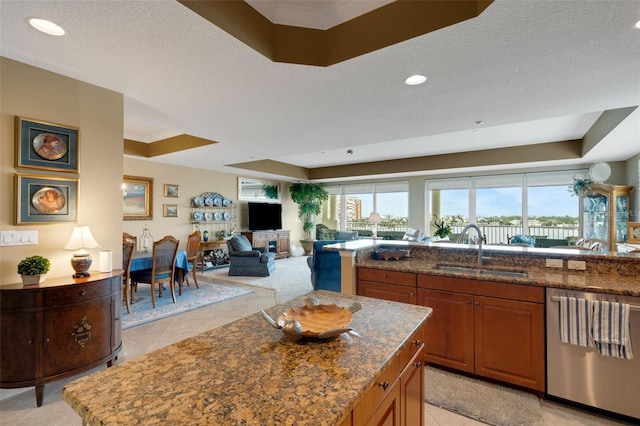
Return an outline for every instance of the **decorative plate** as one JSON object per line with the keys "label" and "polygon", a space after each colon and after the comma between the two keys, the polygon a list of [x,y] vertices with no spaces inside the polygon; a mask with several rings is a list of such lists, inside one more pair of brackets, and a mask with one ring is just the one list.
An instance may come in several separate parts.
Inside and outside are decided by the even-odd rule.
{"label": "decorative plate", "polygon": [[218,221],[222,220],[222,214],[220,212],[216,212],[214,215],[215,220]]}
{"label": "decorative plate", "polygon": [[215,197],[213,200],[213,204],[216,206],[222,206],[223,201],[222,198],[218,197]]}
{"label": "decorative plate", "polygon": [[213,197],[207,196],[209,197],[205,197],[204,202],[205,205],[208,206],[212,206],[213,204]]}
{"label": "decorative plate", "polygon": [[213,214],[210,212],[206,212],[204,215],[204,217],[206,221],[210,221],[213,220]]}
{"label": "decorative plate", "polygon": [[63,193],[59,189],[52,187],[44,187],[35,192],[32,198],[32,204],[35,208],[37,210],[42,213],[49,214],[58,212],[64,208],[66,204],[66,199]]}
{"label": "decorative plate", "polygon": [[193,198],[192,202],[194,206],[199,207],[203,205],[204,203],[202,197],[198,196]]}
{"label": "decorative plate", "polygon": [[360,303],[355,303],[347,308],[341,307],[334,304],[320,304],[317,298],[308,298],[305,306],[291,308],[278,316],[277,321],[273,320],[265,311],[261,311],[261,314],[266,321],[275,328],[282,330],[286,337],[295,341],[301,339],[302,337],[324,339],[335,337],[345,332],[351,331],[352,327],[348,327],[352,319],[352,314],[363,308]]}
{"label": "decorative plate", "polygon": [[67,152],[67,144],[57,136],[49,133],[41,133],[35,137],[32,144],[34,150],[39,156],[48,160],[56,160],[62,158]]}
{"label": "decorative plate", "polygon": [[204,216],[202,212],[195,212],[194,211],[193,216],[194,221],[199,222],[203,220]]}
{"label": "decorative plate", "polygon": [[231,201],[230,200],[225,198],[225,199],[222,200],[222,202],[223,206],[228,207],[231,203]]}
{"label": "decorative plate", "polygon": [[225,212],[223,215],[225,221],[227,221],[231,220],[231,214],[229,212]]}

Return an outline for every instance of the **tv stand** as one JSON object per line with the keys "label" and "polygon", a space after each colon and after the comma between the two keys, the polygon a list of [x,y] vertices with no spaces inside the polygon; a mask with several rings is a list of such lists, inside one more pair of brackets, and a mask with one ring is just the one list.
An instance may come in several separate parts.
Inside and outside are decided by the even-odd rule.
{"label": "tv stand", "polygon": [[290,230],[266,230],[264,231],[250,231],[242,232],[242,235],[245,235],[253,247],[258,248],[264,248],[271,252],[275,253],[277,259],[290,257]]}

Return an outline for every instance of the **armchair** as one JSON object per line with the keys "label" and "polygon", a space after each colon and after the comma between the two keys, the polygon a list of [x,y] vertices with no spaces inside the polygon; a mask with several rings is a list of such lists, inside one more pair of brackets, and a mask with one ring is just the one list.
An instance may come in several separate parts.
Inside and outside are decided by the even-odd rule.
{"label": "armchair", "polygon": [[270,252],[263,248],[253,248],[245,235],[231,237],[227,242],[230,264],[228,276],[258,276],[262,277],[269,276],[275,269],[275,253]]}
{"label": "armchair", "polygon": [[314,290],[323,289],[337,292],[341,292],[341,262],[339,252],[334,250],[325,250],[323,246],[327,245],[345,242],[345,240],[325,240],[321,241],[315,241],[313,245],[313,255],[307,258],[307,262],[311,272],[311,280]]}

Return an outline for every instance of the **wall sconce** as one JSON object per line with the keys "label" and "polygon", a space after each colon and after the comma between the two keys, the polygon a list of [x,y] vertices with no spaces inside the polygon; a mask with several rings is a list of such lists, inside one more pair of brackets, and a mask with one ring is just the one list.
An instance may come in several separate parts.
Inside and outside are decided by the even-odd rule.
{"label": "wall sconce", "polygon": [[88,226],[78,226],[73,228],[72,234],[64,248],[65,250],[74,251],[78,251],[72,255],[71,264],[76,273],[73,276],[73,278],[78,278],[91,276],[88,271],[92,263],[92,259],[89,253],[84,249],[91,249],[100,247],[99,243],[94,238]]}
{"label": "wall sconce", "polygon": [[372,212],[369,217],[368,220],[372,225],[372,235],[374,239],[377,238],[377,226],[380,222],[381,224],[381,219],[379,213],[375,212]]}

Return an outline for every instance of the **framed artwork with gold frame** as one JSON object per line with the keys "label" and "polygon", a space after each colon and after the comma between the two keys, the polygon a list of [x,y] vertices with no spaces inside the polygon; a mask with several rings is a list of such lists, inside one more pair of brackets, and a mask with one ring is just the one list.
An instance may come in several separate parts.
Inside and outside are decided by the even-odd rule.
{"label": "framed artwork with gold frame", "polygon": [[628,222],[627,224],[628,228],[627,239],[626,243],[640,244],[640,222]]}
{"label": "framed artwork with gold frame", "polygon": [[78,178],[72,178],[23,174],[17,173],[15,179],[15,188],[16,204],[15,221],[16,225],[26,225],[71,222],[76,222],[77,210]]}
{"label": "framed artwork with gold frame", "polygon": [[78,173],[78,139],[79,129],[74,127],[15,116],[16,133],[16,168],[26,168],[71,173]]}
{"label": "framed artwork with gold frame", "polygon": [[173,184],[164,184],[164,197],[178,198],[179,196],[179,185]]}
{"label": "framed artwork with gold frame", "polygon": [[153,219],[153,178],[125,175],[123,178],[122,192],[123,190],[123,220],[149,220]]}
{"label": "framed artwork with gold frame", "polygon": [[163,204],[163,216],[166,217],[178,217],[178,205],[176,204]]}

